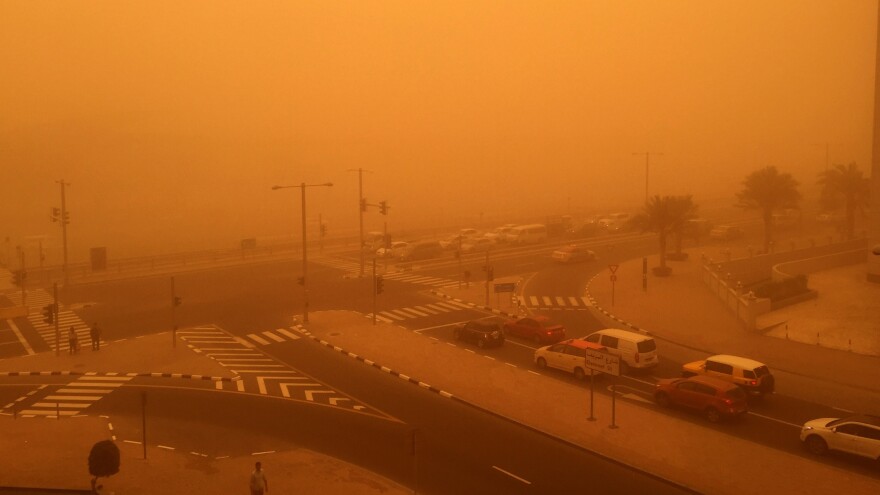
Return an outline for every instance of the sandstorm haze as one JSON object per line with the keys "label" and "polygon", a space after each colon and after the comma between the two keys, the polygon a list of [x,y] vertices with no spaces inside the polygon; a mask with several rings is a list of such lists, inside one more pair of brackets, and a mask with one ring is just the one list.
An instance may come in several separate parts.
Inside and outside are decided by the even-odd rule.
{"label": "sandstorm haze", "polygon": [[[559,2],[223,2],[80,2],[4,1],[0,6],[0,160],[7,179],[1,187],[0,234],[14,245],[45,233],[50,262],[59,262],[60,229],[47,218],[51,206],[60,206],[59,178],[67,180],[72,260],[84,260],[91,246],[106,246],[111,257],[237,245],[240,238],[299,235],[299,190],[271,191],[271,185],[334,182],[334,188],[308,190],[308,214],[313,224],[321,213],[332,234],[357,229],[357,174],[347,170],[363,167],[365,196],[373,203],[386,198],[392,206],[389,229],[470,224],[516,221],[548,215],[637,207],[644,197],[644,158],[632,152],[664,153],[651,161],[651,194],[694,194],[696,202],[733,200],[745,174],[770,164],[796,176],[809,200],[828,145],[831,164],[853,162],[870,171],[877,2],[872,0],[678,1],[612,0]],[[373,209],[366,217],[367,229],[381,228],[382,217]]]}

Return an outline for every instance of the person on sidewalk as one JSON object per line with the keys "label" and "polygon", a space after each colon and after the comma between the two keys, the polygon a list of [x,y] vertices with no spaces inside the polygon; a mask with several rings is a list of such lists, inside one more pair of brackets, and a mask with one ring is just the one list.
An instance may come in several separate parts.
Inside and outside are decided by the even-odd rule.
{"label": "person on sidewalk", "polygon": [[90,334],[92,347],[92,351],[100,349],[100,345],[101,331],[96,322],[92,326],[90,330]]}
{"label": "person on sidewalk", "polygon": [[250,487],[251,495],[262,495],[269,491],[267,478],[264,471],[262,471],[261,462],[255,462],[255,469],[252,473],[250,479]]}
{"label": "person on sidewalk", "polygon": [[69,345],[69,354],[73,354],[77,353],[78,349],[78,336],[75,330],[75,326],[71,326],[68,331]]}

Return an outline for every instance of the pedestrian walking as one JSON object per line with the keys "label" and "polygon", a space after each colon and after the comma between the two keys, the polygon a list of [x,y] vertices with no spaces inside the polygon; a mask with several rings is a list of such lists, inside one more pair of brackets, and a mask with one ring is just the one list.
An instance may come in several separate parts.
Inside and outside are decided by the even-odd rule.
{"label": "pedestrian walking", "polygon": [[264,471],[261,469],[261,462],[255,462],[255,468],[250,477],[250,487],[251,495],[262,495],[269,492],[268,481]]}
{"label": "pedestrian walking", "polygon": [[96,322],[91,326],[90,333],[92,348],[92,350],[100,350],[100,345],[101,331]]}
{"label": "pedestrian walking", "polygon": [[69,345],[69,354],[75,354],[78,350],[78,336],[75,330],[75,326],[71,326],[68,331]]}

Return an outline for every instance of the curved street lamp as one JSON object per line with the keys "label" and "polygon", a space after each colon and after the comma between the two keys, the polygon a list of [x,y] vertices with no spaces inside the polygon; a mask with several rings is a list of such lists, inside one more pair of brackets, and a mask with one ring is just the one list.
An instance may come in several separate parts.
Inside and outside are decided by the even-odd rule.
{"label": "curved street lamp", "polygon": [[308,281],[307,276],[307,244],[306,221],[306,200],[305,191],[307,187],[331,187],[334,185],[330,182],[318,184],[310,184],[302,183],[298,185],[287,185],[283,186],[277,185],[273,186],[272,190],[291,188],[300,188],[302,201],[302,252],[303,250],[302,283],[304,292],[303,315],[303,323],[308,323],[309,298],[307,285]]}

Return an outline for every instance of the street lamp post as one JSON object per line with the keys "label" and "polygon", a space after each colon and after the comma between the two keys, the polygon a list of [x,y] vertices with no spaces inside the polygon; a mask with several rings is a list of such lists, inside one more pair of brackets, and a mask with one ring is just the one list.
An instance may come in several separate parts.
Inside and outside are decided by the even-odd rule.
{"label": "street lamp post", "polygon": [[649,159],[652,154],[662,156],[664,153],[650,152],[637,152],[632,155],[645,155],[646,160],[645,165],[646,169],[645,178],[646,176],[645,185],[645,202],[647,203],[649,196],[648,192],[649,170]]}
{"label": "street lamp post", "polygon": [[309,296],[308,291],[307,264],[307,240],[306,217],[306,200],[305,191],[307,187],[333,187],[331,182],[319,184],[308,184],[302,183],[298,185],[279,186],[277,185],[272,187],[273,190],[291,188],[301,188],[302,214],[302,249],[303,253],[302,276],[302,282],[304,294],[303,313],[303,323],[308,323]]}

